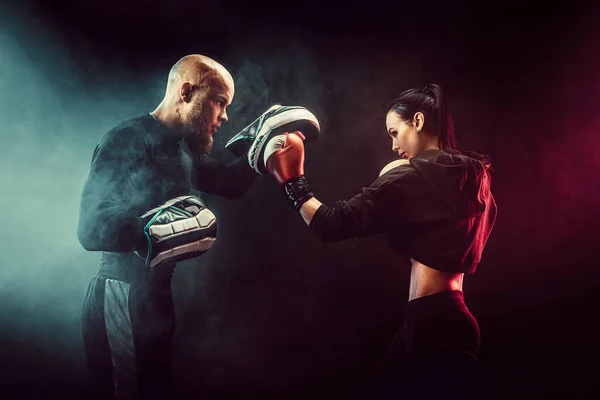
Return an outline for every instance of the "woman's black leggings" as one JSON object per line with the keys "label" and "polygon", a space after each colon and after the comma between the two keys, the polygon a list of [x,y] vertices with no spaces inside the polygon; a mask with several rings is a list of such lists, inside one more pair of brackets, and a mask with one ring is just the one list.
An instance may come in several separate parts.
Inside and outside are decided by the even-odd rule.
{"label": "woman's black leggings", "polygon": [[465,305],[462,291],[445,291],[413,300],[407,303],[405,322],[398,331],[372,377],[370,387],[370,394],[378,398],[413,396],[418,399],[437,398],[443,396],[448,398],[465,399],[474,397],[477,360],[477,356],[480,344],[480,334],[477,322]]}

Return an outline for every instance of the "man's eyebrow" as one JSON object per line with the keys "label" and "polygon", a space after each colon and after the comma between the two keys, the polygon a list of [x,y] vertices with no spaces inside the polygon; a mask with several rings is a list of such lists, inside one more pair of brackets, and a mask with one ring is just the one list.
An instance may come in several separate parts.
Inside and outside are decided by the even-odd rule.
{"label": "man's eyebrow", "polygon": [[217,99],[227,104],[231,104],[228,101],[226,96],[219,94],[215,95],[214,97]]}

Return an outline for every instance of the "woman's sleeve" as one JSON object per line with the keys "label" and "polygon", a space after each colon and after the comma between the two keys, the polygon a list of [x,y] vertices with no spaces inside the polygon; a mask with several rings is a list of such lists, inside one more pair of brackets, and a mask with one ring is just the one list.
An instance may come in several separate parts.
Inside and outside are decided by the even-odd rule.
{"label": "woman's sleeve", "polygon": [[370,186],[362,189],[358,194],[346,201],[337,201],[333,207],[329,207],[323,204],[317,210],[311,221],[309,226],[314,233],[324,241],[333,242],[355,237],[362,237],[369,236],[384,232],[393,220],[397,220],[398,211],[402,208],[402,203],[404,199],[402,188],[414,173],[410,166],[398,168],[400,172],[386,174],[379,178]]}

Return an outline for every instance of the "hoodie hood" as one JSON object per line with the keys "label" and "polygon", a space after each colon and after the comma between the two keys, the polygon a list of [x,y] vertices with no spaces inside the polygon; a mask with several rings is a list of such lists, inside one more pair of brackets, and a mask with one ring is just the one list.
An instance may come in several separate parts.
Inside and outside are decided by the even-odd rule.
{"label": "hoodie hood", "polygon": [[441,198],[459,215],[471,217],[479,216],[485,212],[488,201],[486,197],[490,195],[490,164],[465,154],[457,153],[450,153],[435,149],[426,151],[417,157],[410,159],[410,163],[418,173]]}

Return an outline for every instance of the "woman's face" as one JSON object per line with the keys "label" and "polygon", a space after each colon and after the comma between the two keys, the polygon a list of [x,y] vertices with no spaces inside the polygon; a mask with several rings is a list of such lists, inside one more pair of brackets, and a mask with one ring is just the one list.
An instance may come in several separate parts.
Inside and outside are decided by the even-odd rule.
{"label": "woman's face", "polygon": [[416,113],[413,122],[409,123],[405,122],[395,111],[391,110],[386,117],[386,125],[387,131],[392,139],[392,151],[396,152],[400,158],[407,159],[417,156],[426,149],[437,147],[437,142],[433,143],[425,132],[421,132],[424,122],[424,117],[422,113]]}

